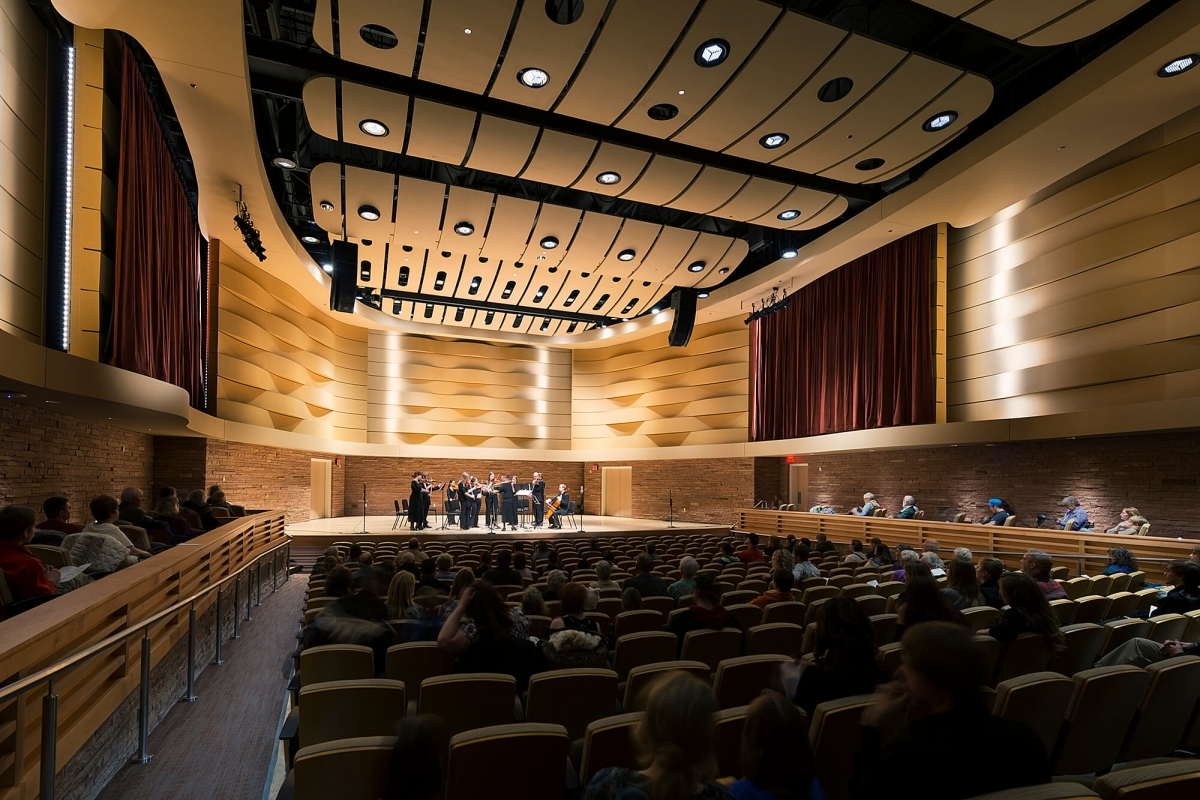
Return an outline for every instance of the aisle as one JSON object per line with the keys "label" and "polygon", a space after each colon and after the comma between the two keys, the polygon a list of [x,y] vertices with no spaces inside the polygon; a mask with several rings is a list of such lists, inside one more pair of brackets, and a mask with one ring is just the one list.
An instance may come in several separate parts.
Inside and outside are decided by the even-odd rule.
{"label": "aisle", "polygon": [[123,800],[129,798],[170,798],[174,800],[256,800],[262,797],[277,748],[277,736],[286,697],[287,676],[284,671],[296,646],[295,638],[306,586],[305,576],[295,575],[274,593],[264,592],[262,606],[254,609],[254,620],[242,623],[240,640],[226,642],[223,650],[224,666],[209,666],[196,680],[196,703],[178,703],[149,738],[150,764],[125,766],[100,795],[98,800]]}

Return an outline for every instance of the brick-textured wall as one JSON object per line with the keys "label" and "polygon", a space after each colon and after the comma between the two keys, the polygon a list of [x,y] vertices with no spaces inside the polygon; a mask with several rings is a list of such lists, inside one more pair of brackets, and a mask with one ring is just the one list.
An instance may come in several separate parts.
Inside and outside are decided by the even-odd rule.
{"label": "brick-textured wall", "polygon": [[752,505],[755,486],[755,458],[723,458],[715,459],[635,461],[627,462],[589,462],[585,464],[586,510],[588,514],[598,514],[601,508],[602,468],[608,466],[632,466],[632,516],[641,519],[665,519],[668,513],[668,489],[674,489],[674,511],[676,520],[728,524],[736,522],[735,509]]}
{"label": "brick-textured wall", "polygon": [[784,502],[783,497],[787,488],[785,477],[786,473],[786,466],[781,458],[765,457],[755,457],[754,462],[754,490],[753,497],[755,501],[766,500],[769,507],[776,507],[778,503]]}
{"label": "brick-textured wall", "polygon": [[1200,433],[1176,433],[985,445],[971,445],[832,455],[820,454],[797,457],[809,464],[809,492],[812,502],[830,503],[843,512],[861,502],[862,492],[873,491],[890,512],[897,510],[905,493],[913,494],[930,519],[948,520],[959,510],[978,520],[989,498],[998,495],[1017,510],[1019,524],[1032,525],[1038,512],[1056,519],[1063,511],[1057,503],[1066,494],[1075,494],[1101,531],[1116,523],[1123,506],[1135,506],[1151,521],[1154,534],[1200,539],[1200,519],[1195,508],[1197,476],[1200,471]]}
{"label": "brick-textured wall", "polygon": [[[367,501],[370,515],[394,514],[394,501],[409,498],[412,473],[417,470],[428,472],[434,481],[446,481],[457,478],[465,471],[485,482],[489,471],[498,475],[515,472],[522,483],[530,482],[533,471],[541,471],[552,492],[559,483],[566,483],[574,498],[583,479],[581,462],[503,461],[484,461],[469,459],[432,459],[361,457],[353,456],[346,458],[344,503],[346,516],[362,514],[363,483],[367,483]],[[440,502],[444,495],[434,494],[435,502]]]}
{"label": "brick-textured wall", "polygon": [[164,486],[173,486],[182,496],[194,489],[207,489],[207,469],[206,462],[208,443],[207,439],[196,437],[154,437],[154,496],[157,497],[159,489]]}
{"label": "brick-textured wall", "polygon": [[0,503],[24,505],[33,508],[41,520],[41,503],[51,495],[63,495],[71,500],[76,522],[86,523],[88,502],[99,494],[117,495],[128,485],[149,490],[152,484],[154,455],[153,437],[104,424],[88,422],[51,411],[46,408],[14,402],[3,402],[0,408],[0,483]]}
{"label": "brick-textured wall", "polygon": [[[242,505],[249,509],[284,509],[289,524],[310,520],[311,460],[315,458],[334,460],[340,457],[334,455],[210,439],[207,444],[205,485],[221,484],[230,503]],[[342,500],[347,470],[335,463],[332,469],[332,512],[335,517],[343,516]]]}

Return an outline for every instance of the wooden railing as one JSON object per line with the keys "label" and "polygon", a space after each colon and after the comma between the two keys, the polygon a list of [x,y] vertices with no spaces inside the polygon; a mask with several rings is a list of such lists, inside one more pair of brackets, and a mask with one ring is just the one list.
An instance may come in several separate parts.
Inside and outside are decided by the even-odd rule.
{"label": "wooden railing", "polygon": [[824,533],[834,543],[847,543],[854,539],[861,540],[869,552],[870,538],[877,537],[894,550],[897,544],[909,544],[919,549],[923,541],[930,538],[938,540],[943,559],[956,547],[966,547],[975,552],[995,552],[1008,565],[1015,566],[1025,551],[1034,549],[1069,558],[1086,565],[1086,569],[1102,568],[1108,549],[1122,546],[1139,558],[1154,559],[1188,558],[1197,540],[1111,535],[1089,531],[1075,532],[1017,527],[1003,527],[929,520],[914,520],[739,508],[738,530],[756,533],[762,536],[795,536],[815,540],[817,533]]}
{"label": "wooden railing", "polygon": [[[55,695],[55,730],[50,746],[56,745],[55,763],[60,770],[143,683],[142,677],[178,643],[189,636],[190,622],[217,602],[218,591],[210,591],[286,542],[283,512],[265,512],[243,517],[0,624],[0,799],[27,800],[38,797],[47,775],[53,783],[54,764],[41,765],[44,700]],[[141,653],[148,637],[148,662]],[[52,676],[52,692],[44,677]]]}

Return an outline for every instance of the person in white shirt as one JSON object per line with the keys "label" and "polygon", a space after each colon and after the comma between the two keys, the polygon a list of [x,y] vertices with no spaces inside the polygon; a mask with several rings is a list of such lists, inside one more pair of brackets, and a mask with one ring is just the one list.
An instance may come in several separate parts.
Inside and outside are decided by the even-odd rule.
{"label": "person in white shirt", "polygon": [[135,563],[137,559],[151,556],[152,554],[136,547],[128,537],[115,523],[119,516],[119,506],[116,499],[110,496],[102,495],[93,499],[89,505],[94,520],[84,527],[84,532],[101,534],[111,537],[125,547]]}
{"label": "person in white shirt", "polygon": [[851,510],[850,514],[861,516],[873,516],[875,512],[879,507],[875,500],[875,494],[868,492],[863,495],[863,506]]}

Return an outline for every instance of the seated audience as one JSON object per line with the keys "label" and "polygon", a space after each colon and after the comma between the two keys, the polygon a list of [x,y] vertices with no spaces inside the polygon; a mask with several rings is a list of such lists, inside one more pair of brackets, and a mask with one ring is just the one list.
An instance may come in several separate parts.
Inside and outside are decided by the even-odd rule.
{"label": "seated audience", "polygon": [[611,580],[611,563],[606,560],[597,562],[596,567],[597,580],[590,584],[590,588],[595,589],[616,589],[620,588],[619,584]]}
{"label": "seated audience", "polygon": [[547,610],[542,592],[535,586],[529,586],[524,590],[521,600],[522,612],[528,616],[548,616]]}
{"label": "seated audience", "polygon": [[980,591],[988,606],[999,609],[1005,604],[1000,595],[998,582],[1005,571],[1004,564],[998,559],[990,557],[985,557],[980,560],[976,573],[980,586]]}
{"label": "seated audience", "polygon": [[411,537],[407,546],[407,552],[412,554],[414,563],[419,564],[428,558],[428,556],[421,548],[419,540],[415,537]]}
{"label": "seated audience", "polygon": [[1003,526],[1008,518],[1014,515],[1014,512],[1006,502],[999,498],[991,498],[989,501],[989,516],[981,523],[985,525]]}
{"label": "seated audience", "polygon": [[651,557],[652,561],[662,561],[661,557],[656,554],[656,542],[648,542],[645,546],[645,553]]}
{"label": "seated audience", "polygon": [[904,637],[903,666],[894,681],[877,691],[879,702],[865,709],[861,720],[862,736],[854,762],[859,766],[852,795],[859,800],[896,796],[897,777],[910,773],[918,765],[938,764],[937,779],[921,781],[918,795],[924,800],[958,800],[998,791],[1050,782],[1050,769],[1045,748],[1037,734],[1025,724],[997,717],[981,702],[979,688],[986,678],[982,650],[976,646],[969,631],[958,625],[934,622],[906,630]]}
{"label": "seated audience", "polygon": [[940,543],[935,539],[927,539],[923,545],[923,551],[920,558],[933,569],[945,569],[945,565],[939,554],[940,552]]}
{"label": "seated audience", "polygon": [[772,575],[772,583],[770,588],[763,594],[751,600],[750,603],[764,609],[768,605],[781,602],[792,602],[796,598],[790,593],[793,586],[793,576],[791,572],[782,569],[775,571]]}
{"label": "seated audience", "polygon": [[848,565],[858,565],[868,561],[868,555],[863,551],[863,542],[857,539],[852,539],[850,551],[841,563]]}
{"label": "seated audience", "polygon": [[358,544],[351,544],[348,549],[348,552],[346,560],[349,564],[357,565],[362,552],[362,547]]}
{"label": "seated audience", "polygon": [[1189,560],[1194,563],[1200,564],[1200,545],[1196,545],[1198,546],[1194,546],[1189,556]]}
{"label": "seated audience", "polygon": [[1163,660],[1184,655],[1200,655],[1200,643],[1189,643],[1176,640],[1168,640],[1162,643],[1146,638],[1134,638],[1118,646],[1096,662],[1095,667],[1126,665],[1142,668]]}
{"label": "seated audience", "polygon": [[636,588],[627,588],[621,593],[622,608],[622,612],[638,610],[642,609],[641,595]]}
{"label": "seated audience", "polygon": [[989,605],[981,590],[975,567],[971,563],[954,559],[949,563],[947,571],[947,585],[942,590],[955,608],[960,611],[970,608],[985,606]]}
{"label": "seated audience", "polygon": [[895,561],[889,548],[877,536],[871,539],[872,549],[870,561],[871,564],[878,567],[894,567]]}
{"label": "seated audience", "polygon": [[182,507],[192,510],[199,516],[203,530],[210,531],[224,523],[212,514],[211,508],[204,500],[204,492],[198,489],[189,493],[186,500],[181,503]]}
{"label": "seated audience", "polygon": [[738,562],[738,558],[734,555],[731,542],[724,542],[721,546],[722,554],[716,558],[717,563],[724,566]]}
{"label": "seated audience", "polygon": [[46,518],[43,522],[37,525],[37,529],[58,532],[64,534],[80,533],[84,527],[71,522],[71,511],[70,502],[67,497],[55,496],[45,500],[42,507]]}
{"label": "seated audience", "polygon": [[668,594],[676,600],[682,597],[692,594],[694,589],[694,578],[699,569],[699,565],[695,558],[686,555],[680,562],[681,578],[668,586]]}
{"label": "seated audience", "polygon": [[748,545],[737,554],[738,560],[745,564],[757,563],[761,563],[765,561],[765,556],[758,546],[759,538],[757,534],[753,533],[748,533],[746,539]]}
{"label": "seated audience", "polygon": [[719,630],[727,627],[740,630],[737,620],[728,614],[725,608],[719,604],[719,595],[715,579],[710,574],[698,574],[695,579],[694,602],[686,610],[671,617],[667,628],[679,638],[679,649],[681,653],[685,634],[691,631],[708,629]]}
{"label": "seated audience", "polygon": [[486,574],[492,570],[493,555],[489,552],[484,552],[477,554],[481,562],[478,571],[481,576]]}
{"label": "seated audience", "polygon": [[879,663],[879,655],[871,622],[859,604],[850,598],[834,597],[822,604],[817,613],[812,664],[801,663],[801,672],[794,699],[795,703],[811,718],[817,705],[823,702],[873,692],[878,684],[887,678]]}
{"label": "seated audience", "polygon": [[1001,578],[999,583],[1002,598],[1008,607],[979,634],[988,634],[1003,642],[1010,642],[1023,633],[1034,633],[1045,637],[1047,650],[1051,654],[1065,649],[1066,643],[1056,616],[1044,594],[1032,579],[1022,573],[1009,573]]}
{"label": "seated audience", "polygon": [[550,555],[549,545],[543,540],[538,542],[532,561],[535,565],[540,561],[548,560]]}
{"label": "seated audience", "polygon": [[729,787],[735,800],[816,800],[825,797],[814,775],[813,761],[808,739],[807,722],[794,705],[779,695],[764,695],[755,699],[750,705],[742,735],[741,758],[742,778]]}
{"label": "seated audience", "polygon": [[446,620],[438,635],[437,645],[457,657],[454,672],[488,672],[512,675],[517,681],[517,692],[527,690],[529,677],[542,669],[542,651],[529,640],[529,621],[520,609],[510,609],[489,582],[480,580],[463,590],[460,602]]}
{"label": "seated audience", "polygon": [[828,540],[828,539],[825,533],[817,533],[816,540],[814,547],[815,552],[819,553],[836,552],[836,546]]}
{"label": "seated audience", "polygon": [[198,535],[201,531],[194,531],[186,519],[181,516],[177,497],[166,497],[160,499],[156,505],[154,511],[157,520],[167,525],[170,529],[170,538],[172,543],[177,544]]}
{"label": "seated audience", "polygon": [[[470,567],[459,569],[450,585],[449,599],[439,607],[438,616],[444,620],[457,606],[464,589],[473,584],[475,579],[473,571]],[[540,592],[537,597],[540,604]],[[541,609],[544,615],[544,605]],[[531,613],[525,609],[526,614]],[[538,591],[530,587],[534,592]]]}
{"label": "seated audience", "polygon": [[127,487],[121,491],[118,518],[135,526],[143,528],[149,534],[154,531],[160,531],[168,536],[172,536],[172,531],[168,523],[155,519],[142,508],[144,495],[141,489],[134,487]]}
{"label": "seated audience", "polygon": [[435,562],[435,579],[448,583],[453,581],[456,573],[452,569],[454,563],[453,556],[447,553],[438,556]]}
{"label": "seated audience", "polygon": [[[436,574],[437,569],[435,560],[426,558],[418,568],[418,579],[416,585],[417,594],[431,594],[445,595],[448,591],[449,585],[437,579]],[[367,557],[369,554],[364,553],[363,557]]]}
{"label": "seated audience", "polygon": [[58,594],[59,570],[44,564],[25,546],[33,540],[36,523],[36,518],[32,510],[23,506],[9,505],[0,510],[0,568],[15,603],[35,597]]}
{"label": "seated audience", "polygon": [[[331,568],[341,563],[339,550],[335,547],[327,547],[323,552],[322,557],[313,568],[311,572],[311,578],[322,576]],[[329,564],[329,558],[333,558],[333,565]]]}
{"label": "seated audience", "polygon": [[580,583],[568,583],[562,591],[561,608],[561,615],[553,620],[549,626],[549,630],[560,630],[564,629],[579,630],[594,634],[599,635],[599,628],[596,620],[585,616],[585,606],[587,598],[587,589]]}
{"label": "seated audience", "polygon": [[634,730],[632,736],[633,748],[643,769],[639,771],[620,767],[608,767],[595,774],[582,793],[582,800],[673,800],[687,798],[698,800],[723,800],[731,797],[729,791],[712,779],[716,776],[716,735],[713,715],[716,709],[710,685],[696,677],[685,673],[674,673],[663,678],[651,687],[644,717]]}
{"label": "seated audience", "polygon": [[403,719],[397,725],[396,740],[389,766],[387,788],[384,800],[441,800],[444,794],[445,782],[445,761],[449,748],[450,737],[441,718],[427,714]]}
{"label": "seated audience", "polygon": [[848,513],[855,515],[868,517],[873,516],[875,511],[880,507],[875,501],[875,494],[868,492],[863,495],[863,505],[854,508]]}
{"label": "seated audience", "polygon": [[586,616],[586,607],[590,591],[580,583],[568,583],[562,593],[562,616],[555,618],[543,631],[544,643],[543,652],[549,668],[569,668],[595,666],[607,666],[608,650],[597,621]]}
{"label": "seated audience", "polygon": [[330,644],[357,644],[371,647],[374,653],[376,675],[383,675],[387,649],[395,640],[392,628],[387,624],[388,608],[382,599],[367,590],[352,591],[352,575],[345,566],[337,566],[326,577],[325,596],[337,598],[323,609],[305,629],[303,644],[304,648]]}
{"label": "seated audience", "polygon": [[387,590],[386,606],[388,619],[396,620],[409,619],[419,619],[422,615],[422,608],[414,602],[415,580],[409,572],[400,571],[393,577]]}
{"label": "seated audience", "polygon": [[654,596],[669,597],[665,581],[659,576],[652,574],[653,562],[648,554],[642,553],[636,559],[636,575],[626,580],[623,585],[624,589],[636,589],[641,597]]}
{"label": "seated audience", "polygon": [[1118,523],[1105,531],[1109,534],[1137,534],[1140,528],[1140,524],[1136,524],[1131,521],[1135,517],[1141,517],[1139,510],[1135,507],[1126,507],[1120,513],[1120,519]]}
{"label": "seated audience", "polygon": [[523,580],[533,580],[533,575],[528,566],[528,556],[523,552],[515,552],[513,558],[513,569],[520,575]]}
{"label": "seated audience", "polygon": [[1048,600],[1062,599],[1066,598],[1066,592],[1058,582],[1051,577],[1051,571],[1053,567],[1053,560],[1048,554],[1037,550],[1030,550],[1023,556],[1021,564],[1021,571],[1032,578],[1044,592]]}
{"label": "seated audience", "polygon": [[232,505],[227,501],[226,496],[219,484],[215,484],[208,487],[208,496],[205,501],[208,505],[226,509],[232,515],[234,510]]}
{"label": "seated audience", "polygon": [[1164,569],[1164,583],[1170,588],[1164,596],[1156,601],[1152,617],[1170,613],[1185,614],[1200,609],[1200,563],[1178,559],[1170,561]]}
{"label": "seated audience", "polygon": [[128,566],[136,562],[139,558],[150,557],[152,554],[135,546],[125,533],[115,523],[120,518],[118,504],[115,498],[107,495],[102,495],[93,499],[90,504],[90,510],[94,520],[84,527],[83,533],[92,533],[105,535],[115,540],[127,550],[127,556],[123,565]]}
{"label": "seated audience", "polygon": [[954,559],[969,564],[974,564],[973,555],[970,549],[963,547],[956,547],[953,552]]}
{"label": "seated audience", "polygon": [[559,569],[554,569],[548,573],[546,580],[547,589],[543,591],[543,599],[547,601],[552,601],[559,600],[559,594],[567,583],[566,573]]}
{"label": "seated audience", "polygon": [[483,579],[488,581],[497,586],[510,585],[519,587],[523,585],[522,577],[511,565],[512,553],[502,550],[495,555],[495,564],[494,568],[485,573]]}
{"label": "seated audience", "polygon": [[[794,571],[796,563],[795,557],[792,551],[802,546],[797,544],[780,546],[770,555],[771,572],[780,569],[785,569],[790,572]],[[804,550],[805,558],[807,560],[809,550],[806,546]]]}
{"label": "seated audience", "polygon": [[821,577],[820,568],[810,560],[810,553],[807,547],[802,544],[798,544],[793,551],[794,555],[795,566],[792,570],[793,579],[796,584],[805,579],[816,577]]}
{"label": "seated audience", "polygon": [[1068,495],[1060,501],[1060,505],[1064,506],[1067,510],[1059,521],[1059,529],[1066,530],[1069,523],[1074,522],[1072,530],[1083,530],[1089,526],[1089,520],[1086,512],[1079,503],[1076,497]]}
{"label": "seated audience", "polygon": [[909,565],[921,561],[921,556],[915,551],[911,549],[899,549],[898,552],[900,566],[892,574],[890,581],[905,582],[906,578],[906,570]]}
{"label": "seated audience", "polygon": [[910,495],[906,495],[903,499],[901,510],[894,515],[894,518],[903,519],[914,519],[916,514],[919,510],[915,503],[915,498]]}
{"label": "seated audience", "polygon": [[[395,572],[404,571],[409,572],[416,579],[420,577],[420,570],[415,561],[411,552],[404,551],[394,560],[393,564]],[[355,547],[351,546],[350,555],[348,560],[352,563],[356,561],[358,556],[354,553]]]}
{"label": "seated audience", "polygon": [[1111,548],[1108,552],[1108,563],[1101,575],[1107,575],[1126,574],[1134,572],[1138,570],[1136,557],[1127,549],[1118,547],[1119,548]]}
{"label": "seated audience", "polygon": [[965,625],[965,620],[962,615],[953,605],[948,597],[942,593],[928,566],[920,561],[909,564],[907,570],[905,591],[897,596],[896,611],[898,617],[897,636],[901,636],[904,631],[914,626],[936,621],[942,621]]}

